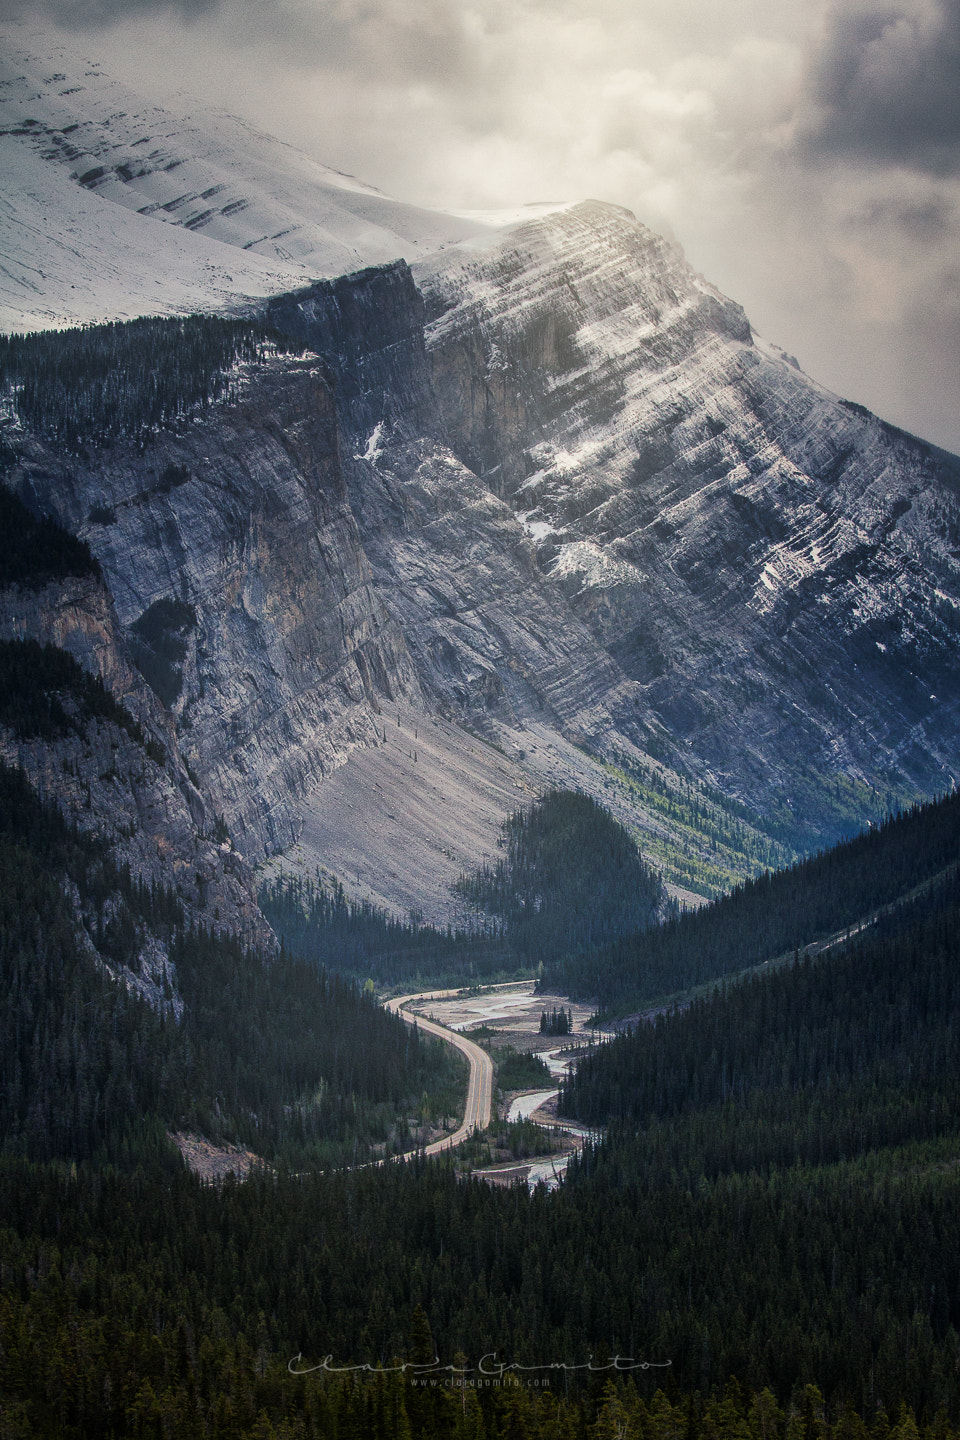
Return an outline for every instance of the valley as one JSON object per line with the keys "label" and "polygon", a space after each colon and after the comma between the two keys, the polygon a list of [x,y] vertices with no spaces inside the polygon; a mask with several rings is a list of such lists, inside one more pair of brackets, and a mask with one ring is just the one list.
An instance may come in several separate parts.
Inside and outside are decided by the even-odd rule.
{"label": "valley", "polygon": [[397,201],[227,116],[148,103],[101,70],[5,21],[0,83],[0,909],[0,1440],[838,1440],[957,1440],[960,1435],[960,728],[960,460],[820,386],[665,239],[620,205],[591,200],[449,215]]}
{"label": "valley", "polygon": [[[422,994],[388,1002],[389,1009],[405,1011],[421,1025],[440,1020],[433,1032],[458,1045],[468,1044],[471,1054],[471,1092],[477,1075],[476,1102],[469,1096],[463,1126],[456,1135],[427,1147],[426,1153],[439,1153],[469,1139],[472,1129],[488,1130],[491,1110],[480,1113],[480,1066],[490,1066],[500,1058],[531,1055],[545,1064],[551,1076],[562,1077],[588,1046],[596,1043],[597,1036],[592,1030],[575,1037],[574,1032],[590,1018],[587,1006],[570,1006],[574,1026],[563,1043],[549,1048],[539,1025],[547,1002],[556,1010],[558,997],[539,997],[532,981],[494,987],[477,987],[473,992]],[[557,1089],[512,1091],[515,1080],[503,1095],[502,1121],[530,1121],[549,1136],[537,1150],[537,1158],[483,1165],[472,1159],[465,1172],[490,1183],[511,1184],[522,1180],[531,1189],[541,1181],[552,1189],[564,1172],[571,1156],[592,1133],[573,1122],[561,1119],[556,1112]],[[471,1031],[482,1036],[486,1051],[471,1042]]]}

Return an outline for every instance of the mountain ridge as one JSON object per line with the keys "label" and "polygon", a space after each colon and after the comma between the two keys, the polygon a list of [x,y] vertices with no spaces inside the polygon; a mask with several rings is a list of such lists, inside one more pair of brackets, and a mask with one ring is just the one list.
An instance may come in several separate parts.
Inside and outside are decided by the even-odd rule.
{"label": "mountain ridge", "polygon": [[498,217],[464,217],[406,204],[312,159],[241,120],[190,101],[190,115],[148,102],[44,33],[6,21],[7,55],[0,55],[0,132],[8,175],[0,213],[6,262],[0,278],[0,325],[20,330],[197,310],[238,313],[264,298],[312,281],[400,258],[415,259],[456,240],[497,229]]}

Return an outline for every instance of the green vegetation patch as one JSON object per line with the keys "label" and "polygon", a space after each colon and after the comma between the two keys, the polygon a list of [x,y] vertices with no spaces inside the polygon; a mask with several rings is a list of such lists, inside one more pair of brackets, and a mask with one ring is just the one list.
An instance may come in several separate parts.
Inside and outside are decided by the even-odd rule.
{"label": "green vegetation patch", "polygon": [[504,1092],[540,1088],[553,1082],[548,1066],[540,1056],[527,1052],[522,1052],[508,1045],[492,1052],[496,1067],[496,1079],[498,1088]]}
{"label": "green vegetation patch", "polygon": [[710,786],[678,775],[662,767],[615,751],[609,760],[593,759],[606,773],[605,787],[619,791],[663,825],[662,833],[651,827],[633,831],[640,848],[666,881],[709,900],[766,871],[785,867],[825,841],[849,838],[866,825],[877,822],[899,807],[909,806],[916,798],[896,776],[887,776],[875,787],[843,774],[825,774],[811,768],[802,768],[792,777],[794,804],[773,796],[762,815]]}
{"label": "green vegetation patch", "polygon": [[702,784],[666,774],[660,766],[644,764],[619,753],[611,762],[600,762],[611,781],[626,792],[632,802],[665,822],[665,835],[646,830],[637,832],[636,837],[645,854],[655,863],[666,881],[710,899],[741,881],[795,860],[796,852],[778,826],[772,824],[769,830],[745,807]]}

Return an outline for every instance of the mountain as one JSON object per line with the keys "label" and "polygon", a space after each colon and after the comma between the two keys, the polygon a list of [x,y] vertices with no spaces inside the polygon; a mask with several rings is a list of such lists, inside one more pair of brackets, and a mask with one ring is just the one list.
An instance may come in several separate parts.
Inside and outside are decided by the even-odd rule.
{"label": "mountain", "polygon": [[[22,57],[9,78],[3,195],[9,329],[43,333],[0,335],[0,1161],[3,1435],[476,1436],[955,1440],[960,1407],[957,879],[958,797],[910,812],[775,876],[755,874],[916,796],[951,788],[957,765],[958,462],[819,388],[661,239],[621,209],[592,202],[481,224],[406,212],[225,121],[148,116],[101,76]],[[542,945],[564,962],[543,978],[660,1009],[673,986],[721,986],[596,1051],[563,1101],[607,1137],[587,1144],[557,1192],[491,1186],[444,1165],[363,1163],[445,1125],[456,1106],[456,1071],[372,995],[275,945],[255,898],[265,873],[273,896],[309,923],[331,908],[377,932],[467,968],[468,950],[445,926],[486,907],[532,959]],[[535,795],[563,783],[612,810],[682,895],[740,886],[719,903],[618,941],[617,904],[634,927],[667,907],[626,836],[584,795]],[[244,1184],[203,1185],[171,1149],[171,1130],[253,1149],[268,1164]],[[389,923],[354,898],[445,922],[443,932]],[[344,263],[344,237],[362,213],[371,246]],[[138,174],[131,151],[142,135],[157,161]]]}
{"label": "mountain", "polygon": [[[191,306],[244,313],[285,336],[288,347],[236,357],[204,401],[152,429],[73,444],[18,411],[16,365],[6,373],[6,482],[35,513],[48,512],[88,543],[104,575],[128,658],[153,688],[209,806],[249,861],[332,871],[355,896],[443,923],[458,915],[450,885],[495,855],[502,820],[547,784],[586,790],[626,823],[678,893],[703,895],[853,830],[892,806],[951,788],[957,771],[960,462],[829,393],[753,332],[743,311],[695,272],[677,249],[617,207],[591,202],[484,223],[411,211],[221,117],[178,121],[139,105],[96,72],[71,85],[68,63],[20,56],[7,75],[3,147],[13,158],[6,225],[23,245],[28,204],[46,205],[46,239],[73,231],[71,250],[111,318]],[[25,326],[70,316],[62,267],[8,296],[10,323]],[[148,295],[127,243],[130,236],[164,270],[158,296]]]}
{"label": "mountain", "polygon": [[4,241],[4,266],[0,276],[0,327],[37,328],[140,315],[231,308],[324,275],[333,275],[402,257],[412,260],[453,241],[491,228],[490,224],[408,206],[349,176],[338,173],[232,117],[205,113],[195,120],[196,101],[181,96],[180,109],[149,104],[91,63],[78,62],[74,48],[51,43],[50,36],[7,22],[5,53],[0,53],[0,125],[6,178],[0,212]]}
{"label": "mountain", "polygon": [[[695,274],[677,251],[620,211],[589,204],[518,228],[509,240],[484,250],[467,244],[415,269],[428,308],[427,347],[444,430],[456,452],[507,504],[534,544],[537,569],[614,669],[597,718],[563,716],[595,749],[609,753],[623,736],[639,750],[661,754],[690,779],[704,776],[806,845],[837,827],[842,811],[828,792],[847,779],[883,795],[950,787],[955,771],[958,462],[828,393],[772,347],[755,338],[743,313]],[[578,683],[577,705],[592,701]]]}

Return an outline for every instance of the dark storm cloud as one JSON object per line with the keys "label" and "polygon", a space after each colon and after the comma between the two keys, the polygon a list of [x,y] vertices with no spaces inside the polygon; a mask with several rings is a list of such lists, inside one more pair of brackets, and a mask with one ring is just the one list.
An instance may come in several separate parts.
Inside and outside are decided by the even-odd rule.
{"label": "dark storm cloud", "polygon": [[905,164],[911,168],[944,174],[960,170],[960,0],[862,0],[858,3],[834,3],[828,12],[826,30],[809,74],[811,106],[800,130],[807,155],[848,155],[872,162]]}
{"label": "dark storm cloud", "polygon": [[955,217],[953,209],[946,197],[934,196],[914,201],[901,201],[893,198],[877,201],[866,207],[859,218],[863,224],[879,229],[896,229],[918,243],[938,245],[953,231]]}

